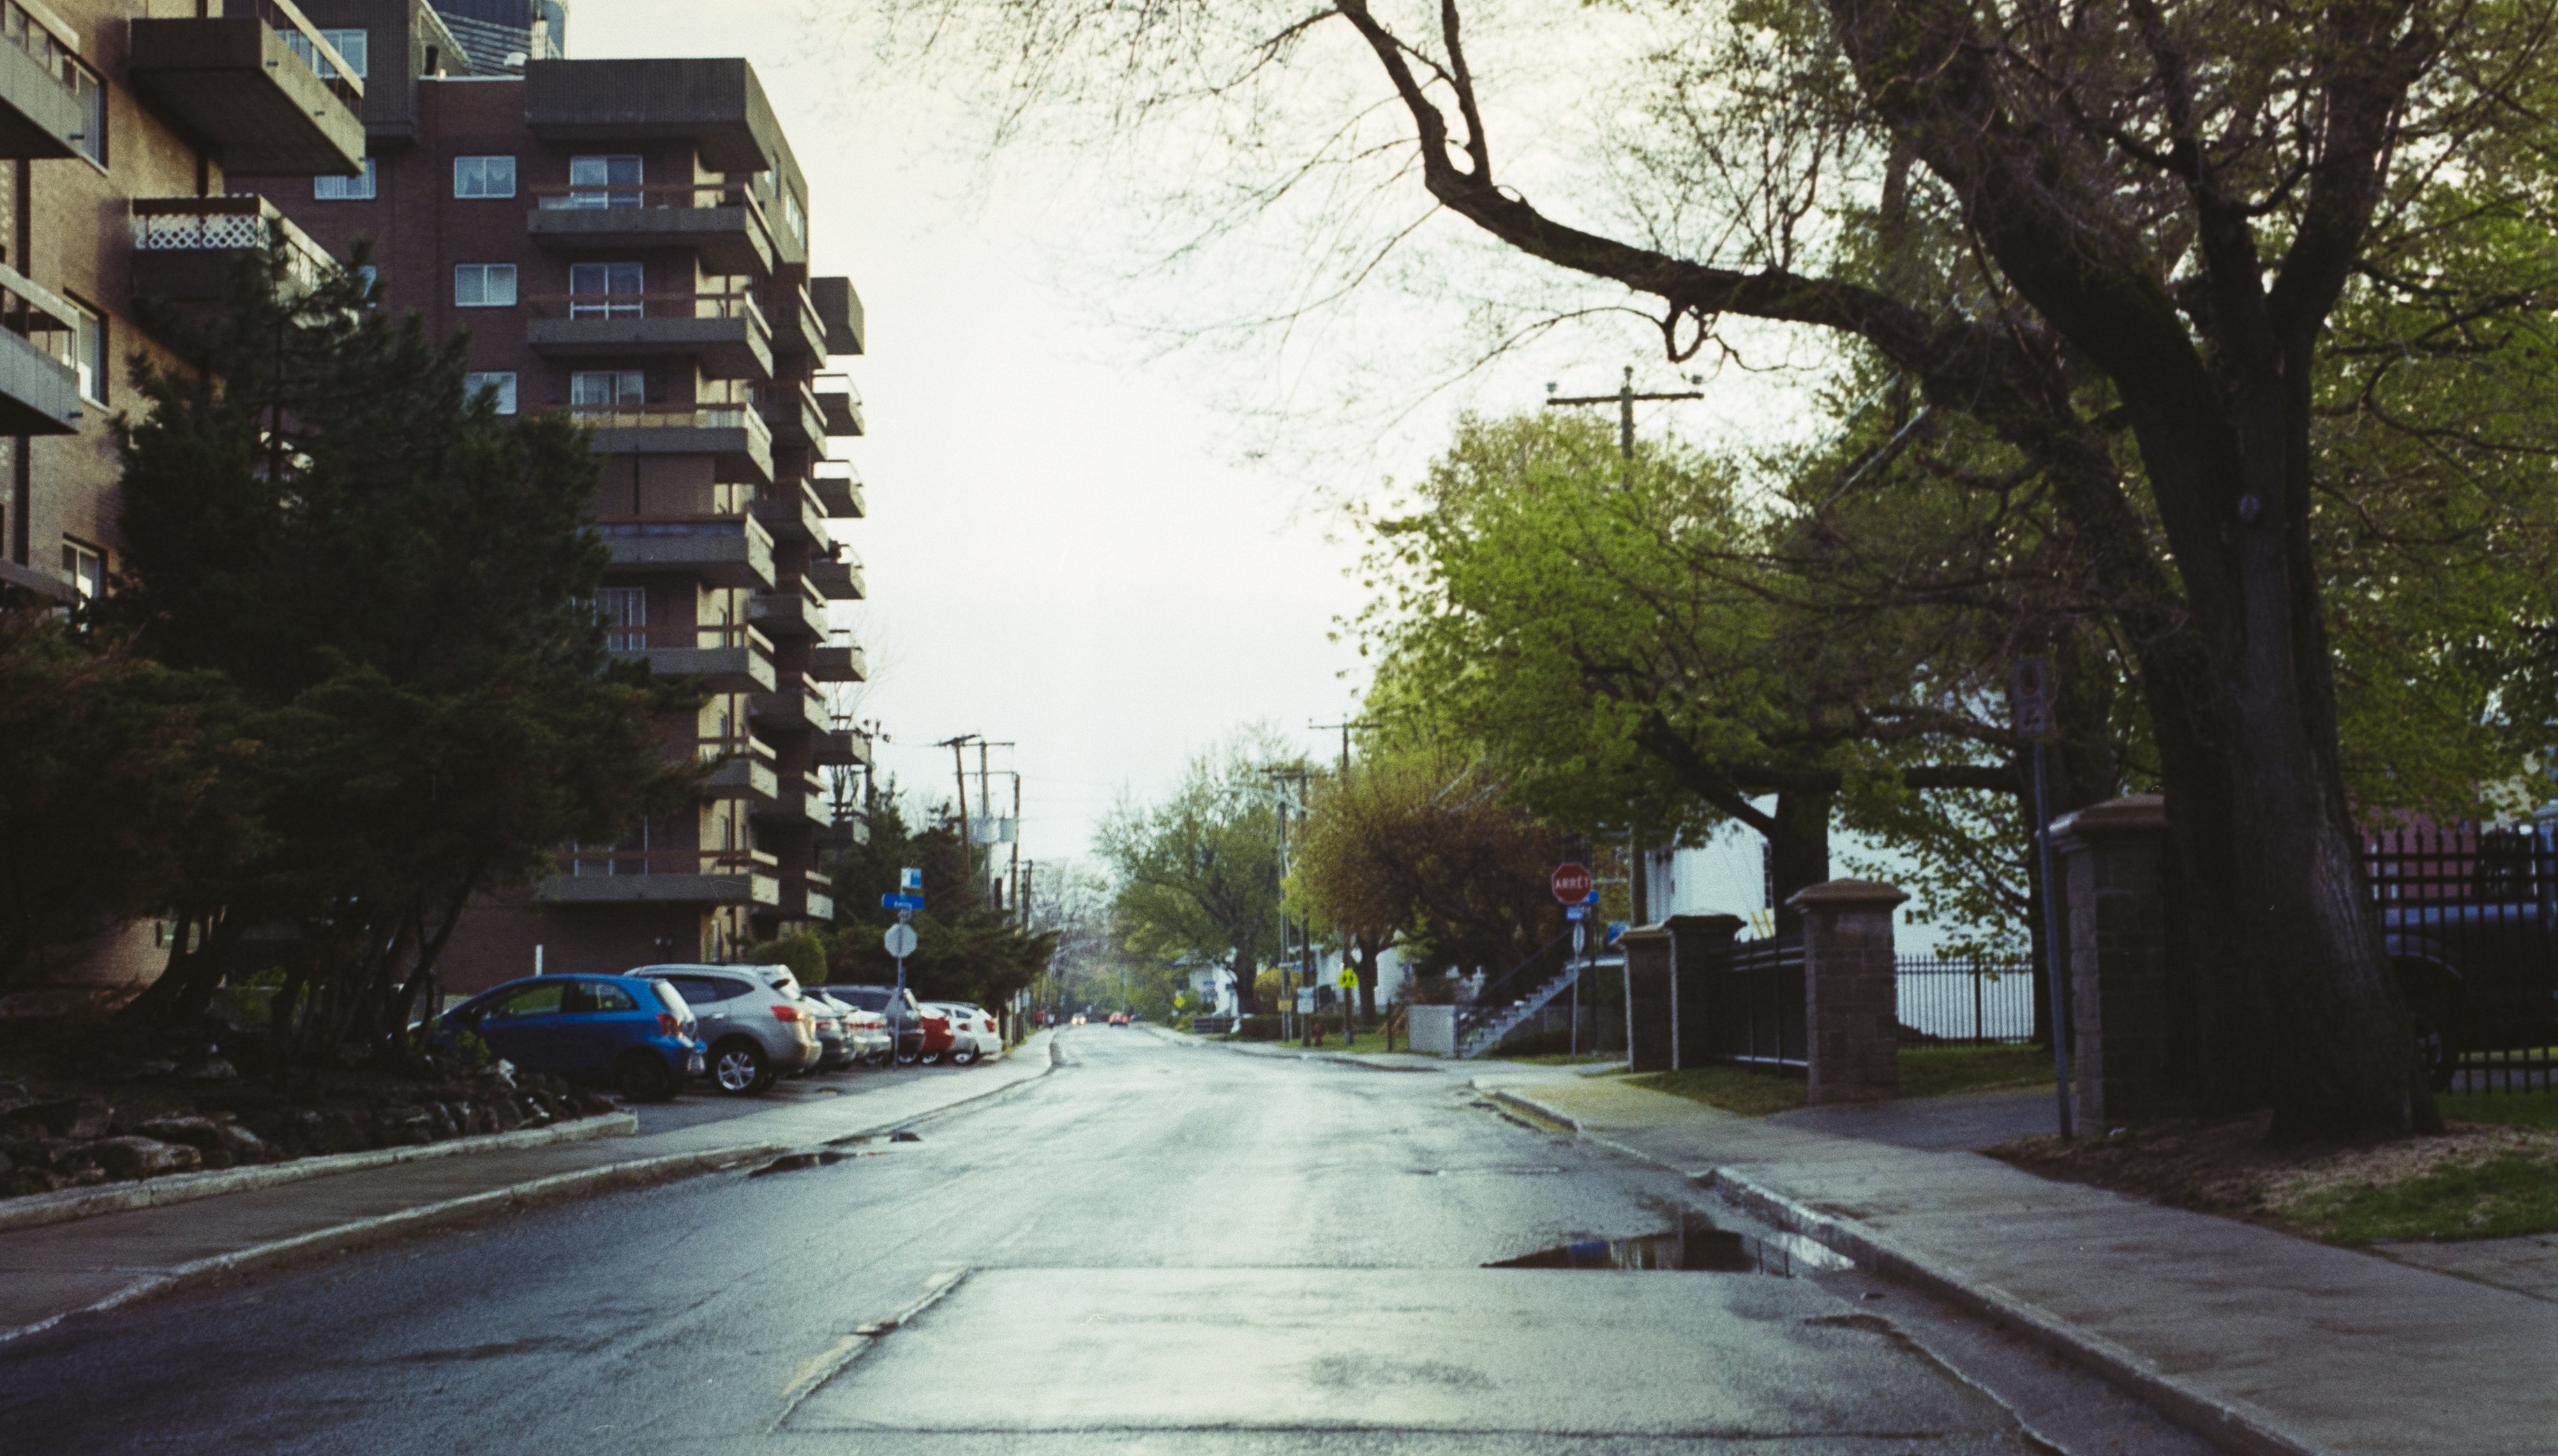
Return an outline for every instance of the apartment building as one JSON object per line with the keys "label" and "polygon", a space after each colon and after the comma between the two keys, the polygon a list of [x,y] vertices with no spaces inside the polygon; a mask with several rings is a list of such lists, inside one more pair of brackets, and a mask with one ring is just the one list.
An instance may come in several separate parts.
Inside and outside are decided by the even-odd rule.
{"label": "apartment building", "polygon": [[172,18],[128,18],[125,5],[68,5],[66,16],[0,0],[0,144],[13,157],[11,236],[0,287],[0,430],[11,431],[15,489],[0,519],[9,590],[61,600],[102,588],[115,565],[115,461],[105,419],[129,397],[123,356],[153,344],[133,321],[134,304],[213,304],[229,266],[275,222],[315,267],[366,240],[382,307],[421,315],[439,337],[467,333],[475,383],[504,411],[565,410],[590,425],[604,469],[596,515],[614,562],[601,600],[612,648],[703,689],[701,709],[660,726],[669,756],[719,761],[698,804],[610,843],[563,846],[558,873],[531,892],[477,905],[445,957],[454,990],[545,969],[615,969],[650,959],[710,957],[833,911],[815,856],[855,827],[833,824],[821,771],[867,762],[868,741],[839,724],[823,689],[862,678],[861,649],[828,627],[827,605],[863,595],[861,566],[828,527],[863,512],[861,485],[829,441],[863,432],[859,398],[828,359],[863,352],[862,306],[848,279],[810,274],[805,179],[751,68],[741,60],[585,61],[477,54],[459,27],[422,0],[184,0]]}

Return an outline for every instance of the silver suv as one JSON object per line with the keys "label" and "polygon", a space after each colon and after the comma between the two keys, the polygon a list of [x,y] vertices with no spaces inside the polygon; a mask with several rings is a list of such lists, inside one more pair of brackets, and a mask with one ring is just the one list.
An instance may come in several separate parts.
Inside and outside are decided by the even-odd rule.
{"label": "silver suv", "polygon": [[706,1047],[707,1074],[715,1087],[730,1094],[758,1094],[768,1090],[780,1075],[815,1066],[821,1057],[816,1022],[791,971],[786,966],[680,963],[640,966],[628,974],[669,982],[698,1018],[698,1040]]}

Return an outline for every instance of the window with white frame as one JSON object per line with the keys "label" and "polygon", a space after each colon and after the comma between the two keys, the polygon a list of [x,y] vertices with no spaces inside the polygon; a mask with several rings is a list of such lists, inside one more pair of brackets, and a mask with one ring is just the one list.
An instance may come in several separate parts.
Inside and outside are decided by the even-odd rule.
{"label": "window with white frame", "polygon": [[636,407],[645,401],[645,373],[640,370],[582,370],[571,373],[571,405],[584,408]]}
{"label": "window with white frame", "polygon": [[574,209],[637,208],[642,206],[643,159],[637,155],[573,156],[567,206]]}
{"label": "window with white frame", "polygon": [[608,649],[616,651],[637,651],[646,648],[646,592],[644,587],[604,587],[597,594],[599,614],[606,629]]}
{"label": "window with white frame", "polygon": [[72,303],[76,325],[71,335],[72,363],[79,392],[89,402],[106,403],[108,349],[107,322],[101,314],[81,304]]}
{"label": "window with white frame", "polygon": [[806,218],[800,200],[794,191],[784,187],[782,193],[785,226],[794,240],[804,249],[807,240]]}
{"label": "window with white frame", "polygon": [[[359,80],[366,78],[368,71],[368,33],[362,29],[321,29],[318,35],[346,62],[348,73]],[[287,30],[281,33],[285,45],[305,62],[322,80],[337,78],[340,73],[301,32]]]}
{"label": "window with white frame", "polygon": [[517,413],[517,374],[511,371],[467,372],[463,378],[466,401],[475,401],[485,394],[491,395],[496,413],[509,416]]}
{"label": "window with white frame", "polygon": [[457,156],[454,160],[454,196],[458,199],[512,199],[516,194],[516,159],[510,155]]}
{"label": "window with white frame", "polygon": [[455,265],[454,301],[456,308],[510,307],[516,303],[516,265],[509,263],[467,263]]}
{"label": "window with white frame", "polygon": [[573,263],[570,272],[570,318],[640,317],[643,315],[644,270],[639,262]]}
{"label": "window with white frame", "polygon": [[67,538],[61,548],[62,572],[82,602],[93,602],[102,597],[105,589],[105,557],[97,548]]}
{"label": "window with white frame", "polygon": [[72,90],[79,109],[82,127],[72,140],[79,153],[103,169],[107,164],[107,110],[105,85],[96,74],[80,64],[66,60],[64,68],[64,80]]}
{"label": "window with white frame", "polygon": [[374,200],[377,195],[377,175],[375,158],[366,157],[359,177],[321,175],[314,178],[314,196],[316,201],[346,201]]}

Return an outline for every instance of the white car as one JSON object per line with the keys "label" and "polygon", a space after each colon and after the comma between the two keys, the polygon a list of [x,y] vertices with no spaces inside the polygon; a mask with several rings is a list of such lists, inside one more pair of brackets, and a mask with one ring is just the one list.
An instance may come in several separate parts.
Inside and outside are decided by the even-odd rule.
{"label": "white car", "polygon": [[980,1060],[1001,1057],[1005,1051],[999,1024],[993,1014],[970,1003],[931,1003],[949,1016],[955,1041],[947,1056],[953,1065],[966,1066]]}

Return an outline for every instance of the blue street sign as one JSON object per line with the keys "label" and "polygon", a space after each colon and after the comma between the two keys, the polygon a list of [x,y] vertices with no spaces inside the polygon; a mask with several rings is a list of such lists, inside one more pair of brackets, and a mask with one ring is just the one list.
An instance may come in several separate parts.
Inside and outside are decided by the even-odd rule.
{"label": "blue street sign", "polygon": [[881,897],[882,908],[905,911],[914,911],[923,909],[924,905],[924,897],[919,894],[892,894]]}
{"label": "blue street sign", "polygon": [[916,867],[908,867],[901,870],[900,891],[921,895],[924,888],[922,868]]}
{"label": "blue street sign", "polygon": [[1601,898],[1599,889],[1594,886],[1587,896],[1584,904],[1596,906]]}
{"label": "blue street sign", "polygon": [[1603,946],[1614,946],[1632,926],[1627,922],[1611,922],[1606,924]]}
{"label": "blue street sign", "polygon": [[1589,915],[1589,906],[1585,904],[1576,904],[1565,908],[1568,921],[1579,922],[1586,920]]}

